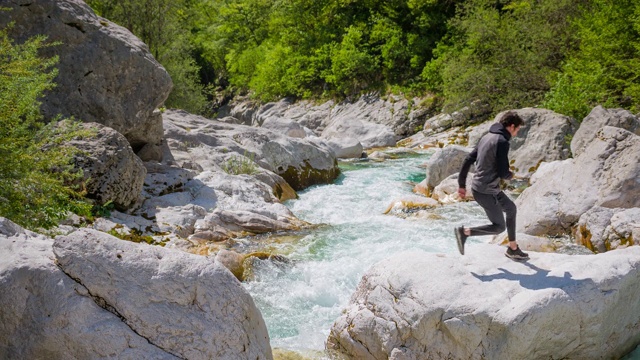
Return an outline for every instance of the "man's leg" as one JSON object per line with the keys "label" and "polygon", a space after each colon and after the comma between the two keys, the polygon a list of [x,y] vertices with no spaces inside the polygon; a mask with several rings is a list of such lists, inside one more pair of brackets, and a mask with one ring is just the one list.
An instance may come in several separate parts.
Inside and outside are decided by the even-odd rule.
{"label": "man's leg", "polygon": [[[506,227],[505,220],[503,213],[503,208],[496,195],[480,193],[473,190],[473,196],[476,201],[484,210],[491,223],[491,224],[470,228],[465,228],[465,234],[469,236],[491,235],[500,233],[504,231]],[[515,216],[513,222],[515,226]],[[512,203],[514,208],[515,210],[515,204]],[[506,199],[510,201],[506,196],[505,194]]]}
{"label": "man's leg", "polygon": [[496,195],[497,200],[501,206],[506,215],[506,226],[510,245],[513,244],[512,249],[517,248],[516,239],[516,220],[517,208],[513,201],[503,192]]}

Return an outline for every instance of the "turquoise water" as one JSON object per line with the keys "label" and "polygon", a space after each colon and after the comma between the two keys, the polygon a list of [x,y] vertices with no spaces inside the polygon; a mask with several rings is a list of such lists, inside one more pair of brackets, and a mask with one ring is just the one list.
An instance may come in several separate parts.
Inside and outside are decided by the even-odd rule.
{"label": "turquoise water", "polygon": [[420,182],[425,176],[424,164],[431,153],[425,152],[418,155],[384,162],[349,163],[341,165],[342,175],[334,184],[313,187],[299,194],[299,199],[288,202],[287,206],[300,218],[313,223],[326,225],[304,236],[293,245],[289,243],[283,244],[291,264],[277,264],[267,261],[260,262],[257,267],[256,280],[244,283],[261,311],[268,326],[272,347],[288,349],[305,353],[322,351],[331,326],[345,308],[363,273],[376,262],[398,252],[410,250],[420,250],[432,252],[457,252],[452,229],[464,221],[480,223],[484,221],[482,209],[470,203],[458,204],[439,208],[433,212],[440,217],[433,219],[404,219],[382,214],[394,199],[412,195],[413,182]]}
{"label": "turquoise water", "polygon": [[[483,211],[474,203],[459,203],[438,208],[433,213],[439,216],[420,219],[404,219],[382,214],[394,199],[412,195],[413,182],[420,182],[425,176],[424,165],[431,153],[425,152],[419,155],[378,163],[371,162],[342,164],[343,175],[333,184],[313,187],[299,194],[300,198],[286,204],[300,218],[314,224],[327,224],[297,239],[271,245],[272,249],[280,250],[292,261],[286,264],[262,260],[256,264],[256,280],[244,283],[263,315],[269,331],[272,347],[297,351],[313,358],[324,358],[323,348],[333,322],[341,315],[364,272],[375,263],[398,252],[416,250],[447,253],[457,252],[452,229],[462,224],[477,225],[486,221]],[[625,360],[640,360],[640,350],[636,350],[635,355],[631,355]],[[487,237],[479,237],[468,241],[488,241]]]}

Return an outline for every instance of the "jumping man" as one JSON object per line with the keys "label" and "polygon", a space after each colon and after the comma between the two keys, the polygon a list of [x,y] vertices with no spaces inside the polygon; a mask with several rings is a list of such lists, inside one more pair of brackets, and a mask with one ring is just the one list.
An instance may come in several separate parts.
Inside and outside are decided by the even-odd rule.
{"label": "jumping man", "polygon": [[[509,244],[505,255],[510,258],[518,260],[526,260],[530,257],[520,249],[516,241],[516,205],[500,188],[500,179],[508,180],[513,178],[513,174],[510,170],[508,157],[509,147],[509,141],[512,136],[516,136],[523,123],[522,119],[516,112],[508,111],[500,118],[499,122],[492,125],[489,132],[483,136],[475,148],[465,159],[458,178],[459,187],[458,192],[460,198],[464,198],[466,194],[466,178],[471,165],[475,162],[476,171],[472,183],[472,194],[477,203],[484,209],[492,224],[476,227],[458,227],[454,229],[460,253],[464,255],[464,247],[467,237],[496,234],[500,233],[507,229]],[[506,222],[502,213],[506,213]]]}

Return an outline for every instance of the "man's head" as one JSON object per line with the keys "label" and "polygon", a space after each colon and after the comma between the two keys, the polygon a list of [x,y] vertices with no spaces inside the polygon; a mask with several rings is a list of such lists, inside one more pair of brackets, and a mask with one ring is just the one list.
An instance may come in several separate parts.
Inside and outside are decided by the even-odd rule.
{"label": "man's head", "polygon": [[524,122],[520,116],[516,112],[512,111],[506,111],[502,116],[499,121],[512,136],[516,136],[520,128]]}

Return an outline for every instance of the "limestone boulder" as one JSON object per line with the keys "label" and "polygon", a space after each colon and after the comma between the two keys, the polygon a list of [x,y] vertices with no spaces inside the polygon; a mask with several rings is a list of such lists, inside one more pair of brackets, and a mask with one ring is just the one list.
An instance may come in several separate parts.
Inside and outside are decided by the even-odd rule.
{"label": "limestone boulder", "polygon": [[263,122],[261,127],[272,131],[276,133],[283,134],[290,137],[299,138],[305,138],[307,134],[302,126],[298,123],[294,121],[277,118],[268,118]]}
{"label": "limestone boulder", "polygon": [[453,203],[461,200],[464,201],[470,201],[474,199],[471,189],[473,174],[469,172],[466,181],[466,187],[467,191],[464,199],[460,199],[458,192],[459,187],[458,180],[459,174],[453,174],[449,176],[437,185],[431,192],[431,197],[441,203],[446,204]]}
{"label": "limestone boulder", "polygon": [[606,109],[599,105],[594,108],[587,117],[584,118],[576,132],[571,142],[571,150],[574,157],[579,156],[589,144],[589,143],[595,139],[599,130],[605,126],[609,126],[622,128],[640,136],[640,120],[628,110],[620,109]]}
{"label": "limestone boulder", "polygon": [[146,174],[146,169],[143,163],[134,153],[126,138],[113,129],[96,123],[87,123],[82,125],[91,132],[92,130],[92,135],[79,139],[73,140],[67,143],[81,151],[74,159],[75,166],[83,170],[85,185],[88,197],[96,199],[99,204],[104,204],[110,201],[119,209],[126,209],[137,203],[141,194]]}
{"label": "limestone boulder", "polygon": [[596,255],[571,255],[531,252],[529,262],[516,262],[504,257],[504,247],[488,244],[470,244],[462,260],[458,254],[437,254],[418,251],[402,253],[377,263],[365,273],[343,314],[333,323],[326,347],[351,358],[407,360],[414,359],[573,359],[619,358],[633,350],[640,342],[640,302],[636,301],[640,287],[640,247],[632,247]]}
{"label": "limestone boulder", "polygon": [[[514,111],[525,121],[518,134],[510,140],[510,150],[509,155],[512,170],[517,177],[529,179],[541,163],[568,159],[570,155],[569,140],[578,128],[578,124],[573,118],[559,114],[547,109],[529,108],[522,108]],[[483,135],[488,132],[490,126],[501,118],[504,113],[499,113],[492,122],[483,123],[469,133],[469,146],[475,146]]]}
{"label": "limestone boulder", "polygon": [[56,238],[53,247],[57,263],[62,271],[84,288],[93,300],[150,343],[180,358],[198,359],[227,358],[252,359],[272,359],[267,329],[260,313],[250,296],[235,277],[222,265],[212,259],[175,250],[123,241],[106,234],[88,229],[81,229],[69,235]]}
{"label": "limestone boulder", "polygon": [[[0,358],[5,359],[165,359],[180,359],[168,348],[161,348],[130,327],[123,319],[107,309],[105,304],[91,294],[87,288],[70,277],[57,266],[52,248],[53,240],[42,235],[25,230],[4,218],[0,218],[0,251],[3,255],[0,259],[0,283],[3,289],[0,293]],[[135,272],[126,274],[126,281],[136,282],[132,277]],[[191,341],[185,337],[185,342]]]}
{"label": "limestone boulder", "polygon": [[324,138],[331,138],[350,137],[358,139],[364,148],[395,146],[398,139],[389,126],[375,123],[355,118],[346,118],[340,117],[333,120],[324,130],[321,136]]}
{"label": "limestone boulder", "polygon": [[622,128],[605,126],[577,158],[543,164],[531,179],[532,185],[523,191],[516,201],[518,211],[517,231],[533,235],[542,236],[568,234],[582,215],[595,206],[628,209],[640,206],[640,137]]}
{"label": "limestone boulder", "polygon": [[[440,149],[437,149],[427,162],[426,167],[426,183],[430,190],[434,188],[447,177],[453,174],[459,173],[466,157],[471,153],[472,149],[457,145],[450,145]],[[474,172],[474,167],[472,164],[470,172]]]}
{"label": "limestone boulder", "polygon": [[276,173],[285,179],[293,189],[300,190],[309,186],[332,182],[339,174],[336,158],[330,151],[315,144],[310,140],[293,138],[261,128],[222,123],[182,111],[168,110],[163,115],[165,120],[164,127],[168,146],[171,151],[171,157],[176,164],[184,166],[185,163],[197,163],[201,169],[223,169],[229,166],[236,168],[244,166],[256,173],[261,172],[260,168]]}
{"label": "limestone boulder", "polygon": [[424,131],[428,134],[439,133],[455,127],[465,126],[485,120],[490,113],[490,110],[487,106],[476,101],[469,105],[451,113],[441,113],[431,117],[426,120],[423,126]]}
{"label": "limestone boulder", "polygon": [[327,148],[338,158],[346,159],[361,158],[363,153],[364,148],[361,143],[357,139],[349,137],[341,137],[339,138],[331,138],[327,139],[319,138],[310,138],[311,141]]}
{"label": "limestone boulder", "polygon": [[11,22],[15,23],[9,30],[9,36],[22,43],[28,38],[38,35],[46,35],[49,42],[60,42],[55,46],[45,47],[39,51],[44,57],[59,56],[59,73],[55,80],[57,86],[48,92],[42,100],[41,110],[46,119],[52,119],[61,114],[66,117],[72,116],[84,122],[96,122],[112,128],[125,136],[136,153],[147,144],[158,146],[163,136],[161,115],[153,111],[164,102],[172,88],[172,81],[165,69],[153,58],[146,45],[126,29],[106,19],[98,17],[83,0],[19,0],[2,2],[2,6],[9,9],[0,15],[0,27],[4,28]]}
{"label": "limestone boulder", "polygon": [[604,252],[621,247],[640,244],[640,207],[627,209],[621,208],[607,208],[599,206],[595,206],[588,211],[581,215],[574,231],[576,242],[585,246],[595,252]]}

